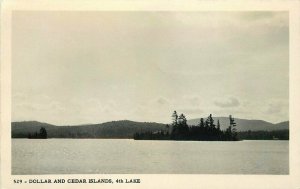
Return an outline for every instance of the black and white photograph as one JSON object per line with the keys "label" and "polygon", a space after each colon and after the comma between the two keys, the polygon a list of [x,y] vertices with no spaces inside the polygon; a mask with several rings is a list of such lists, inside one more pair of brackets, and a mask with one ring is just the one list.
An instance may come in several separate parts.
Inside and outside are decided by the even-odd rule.
{"label": "black and white photograph", "polygon": [[[15,178],[34,178],[38,175],[44,178],[51,175],[74,176],[130,174],[137,175],[194,175],[287,176],[291,175],[291,136],[290,127],[298,127],[290,123],[291,103],[291,75],[291,16],[289,10],[192,10],[159,10],[12,10],[10,16],[10,111],[10,127],[5,134],[10,136],[9,154],[10,164],[10,174]],[[45,179],[33,181],[29,179],[24,182],[54,183]],[[141,179],[137,176],[124,182],[139,183]],[[4,153],[2,149],[2,167]],[[87,182],[79,179],[79,183]],[[107,179],[113,183],[117,181]]]}

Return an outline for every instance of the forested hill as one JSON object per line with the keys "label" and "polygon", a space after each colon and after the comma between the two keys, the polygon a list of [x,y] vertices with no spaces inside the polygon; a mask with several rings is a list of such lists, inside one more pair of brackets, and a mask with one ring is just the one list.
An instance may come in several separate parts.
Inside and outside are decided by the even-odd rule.
{"label": "forested hill", "polygon": [[[166,125],[160,123],[138,122],[131,121],[125,120],[120,121],[116,121],[108,122],[100,124],[94,124],[74,126],[57,126],[45,123],[34,121],[16,122],[12,122],[12,138],[27,138],[29,133],[38,132],[41,127],[43,127],[47,130],[48,138],[132,138],[135,132],[139,133],[149,131],[166,130]],[[289,129],[289,121],[285,122],[274,124],[268,122],[256,120],[235,119],[237,124],[237,131],[246,131],[250,130],[255,131],[262,130],[267,131],[280,130],[284,130]],[[227,128],[229,123],[227,118],[221,118],[214,117],[215,123],[220,119],[221,129],[224,130]],[[187,122],[191,125],[197,125],[199,118],[194,120],[190,120]]]}
{"label": "forested hill", "polygon": [[[265,131],[284,130],[289,129],[289,121],[286,121],[275,124],[266,121],[260,120],[252,120],[235,118],[235,121],[237,125],[237,131],[247,131],[249,130],[254,131],[258,131],[262,130]],[[229,125],[229,121],[228,117],[213,117],[213,118],[216,124],[219,119],[221,127],[221,130],[225,130],[228,126]],[[192,119],[187,121],[189,125],[197,125],[199,122],[200,118],[198,119]]]}
{"label": "forested hill", "polygon": [[166,125],[158,123],[140,122],[136,122],[125,120],[120,121],[116,121],[108,122],[100,124],[96,124],[73,126],[57,126],[45,123],[38,122],[34,121],[18,122],[12,122],[12,138],[23,138],[28,136],[28,133],[33,133],[39,131],[40,128],[43,127],[47,130],[48,138],[132,138],[135,132],[139,132],[154,131],[159,130],[166,129]]}

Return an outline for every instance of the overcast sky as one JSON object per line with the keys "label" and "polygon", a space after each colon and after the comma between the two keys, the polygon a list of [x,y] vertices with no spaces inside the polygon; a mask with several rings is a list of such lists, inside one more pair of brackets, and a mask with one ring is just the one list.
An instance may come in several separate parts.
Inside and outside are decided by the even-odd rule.
{"label": "overcast sky", "polygon": [[58,12],[19,11],[13,13],[12,40],[13,63],[12,61],[12,121],[34,120],[61,125],[96,123],[126,119],[137,121],[170,122],[173,109],[186,114],[188,119],[206,117],[211,113],[215,116],[227,116],[231,114],[237,118],[261,119],[275,123],[288,120],[288,77],[289,59],[288,12],[70,12]]}

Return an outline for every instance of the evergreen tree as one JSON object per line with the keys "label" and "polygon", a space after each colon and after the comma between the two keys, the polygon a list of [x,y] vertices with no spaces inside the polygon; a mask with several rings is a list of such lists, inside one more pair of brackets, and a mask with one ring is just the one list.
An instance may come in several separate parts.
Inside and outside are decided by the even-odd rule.
{"label": "evergreen tree", "polygon": [[204,128],[205,125],[204,120],[205,119],[201,118],[199,124],[200,128]]}
{"label": "evergreen tree", "polygon": [[39,135],[39,139],[40,138],[46,139],[47,137],[47,132],[45,128],[43,127],[41,127]]}
{"label": "evergreen tree", "polygon": [[182,114],[179,116],[178,116],[176,111],[175,110],[172,116],[173,121],[172,125],[173,125],[171,136],[171,139],[182,140],[184,140],[188,138],[189,132],[189,128],[187,124],[187,120],[184,114]]}
{"label": "evergreen tree", "polygon": [[184,114],[181,114],[178,119],[178,125],[182,127],[187,127],[187,120]]}
{"label": "evergreen tree", "polygon": [[187,120],[184,114],[181,114],[178,119],[179,130],[180,136],[181,134],[183,138],[184,137],[188,134],[189,129],[187,124]]}
{"label": "evergreen tree", "polygon": [[210,114],[207,120],[208,120],[209,126],[211,129],[215,128],[214,119],[213,121],[212,114]]}
{"label": "evergreen tree", "polygon": [[177,136],[179,131],[178,128],[178,116],[176,111],[174,111],[171,117],[172,117],[172,126],[171,139],[176,139]]}
{"label": "evergreen tree", "polygon": [[236,124],[234,118],[233,119],[232,115],[229,116],[230,124],[230,128],[232,129],[231,132],[232,140],[237,140],[237,133]]}
{"label": "evergreen tree", "polygon": [[178,124],[178,116],[176,111],[174,111],[172,115],[172,121],[173,119],[172,126],[177,126]]}

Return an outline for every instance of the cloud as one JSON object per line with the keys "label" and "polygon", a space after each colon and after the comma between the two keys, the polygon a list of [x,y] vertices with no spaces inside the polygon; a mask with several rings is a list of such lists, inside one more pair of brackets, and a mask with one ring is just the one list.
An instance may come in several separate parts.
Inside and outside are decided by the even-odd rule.
{"label": "cloud", "polygon": [[240,103],[238,99],[233,97],[228,98],[230,99],[219,101],[215,101],[214,104],[219,107],[226,108],[232,107],[236,107],[240,105]]}
{"label": "cloud", "polygon": [[187,102],[188,103],[193,106],[198,106],[200,103],[200,97],[195,95],[186,95],[188,96],[184,96],[184,98]]}
{"label": "cloud", "polygon": [[189,114],[187,115],[192,114],[196,114],[201,115],[204,111],[200,109],[196,108],[187,108],[185,109],[179,109],[178,112],[182,112],[184,114]]}
{"label": "cloud", "polygon": [[[13,14],[13,51],[15,63],[12,68],[13,120],[41,120],[45,122],[74,124],[90,122],[95,123],[123,119],[146,121],[168,122],[174,109],[190,116],[208,115],[209,113],[226,115],[231,114],[241,117],[262,118],[276,122],[288,118],[288,79],[289,31],[288,12],[274,11],[259,11],[159,12],[109,12],[77,13],[21,11]],[[268,101],[274,98],[284,102],[280,113],[274,113],[281,110],[277,107],[268,105],[278,103]],[[230,98],[232,95],[239,98]]]}
{"label": "cloud", "polygon": [[157,98],[155,102],[160,105],[165,105],[169,104],[169,101],[166,99],[162,97],[159,97],[158,100]]}
{"label": "cloud", "polygon": [[282,108],[283,108],[281,104],[269,104],[269,106],[268,106],[266,111],[265,112],[265,113],[270,114],[277,114],[281,112]]}

